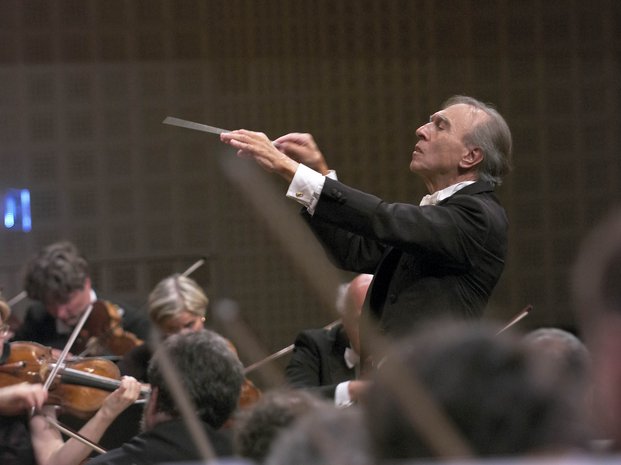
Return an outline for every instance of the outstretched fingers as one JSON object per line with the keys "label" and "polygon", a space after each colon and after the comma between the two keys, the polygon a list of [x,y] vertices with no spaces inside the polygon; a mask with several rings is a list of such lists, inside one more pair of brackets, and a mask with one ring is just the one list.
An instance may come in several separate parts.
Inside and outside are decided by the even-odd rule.
{"label": "outstretched fingers", "polygon": [[293,176],[297,167],[297,163],[280,151],[264,133],[256,132],[242,129],[220,134],[221,141],[237,149],[237,156],[244,158],[252,158],[265,170],[271,172],[276,172],[285,178],[290,180]]}

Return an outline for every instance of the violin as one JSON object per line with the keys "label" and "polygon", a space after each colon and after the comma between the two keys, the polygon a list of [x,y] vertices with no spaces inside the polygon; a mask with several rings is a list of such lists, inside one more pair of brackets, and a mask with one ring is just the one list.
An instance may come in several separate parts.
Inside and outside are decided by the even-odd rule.
{"label": "violin", "polygon": [[[262,393],[260,389],[256,387],[254,383],[248,378],[244,377],[244,380],[241,387],[240,397],[238,401],[238,407],[242,408],[246,408],[251,406],[255,404],[261,397]],[[224,340],[232,352],[238,357],[238,352],[234,344],[229,340],[225,338]]]}
{"label": "violin", "polygon": [[[74,361],[66,361],[58,372],[49,389],[47,404],[58,405],[67,413],[76,417],[85,419],[91,417],[101,406],[108,394],[118,388],[120,384],[120,373],[117,366],[109,360],[100,358],[87,358]],[[49,373],[55,365],[56,360],[52,354],[52,348],[33,342],[18,342],[9,343],[10,352],[4,364],[0,365],[0,387],[26,382],[31,383],[44,383]]]}
{"label": "violin", "polygon": [[81,330],[72,348],[73,353],[93,355],[102,355],[109,354],[122,356],[139,345],[144,344],[142,340],[132,333],[123,329],[121,321],[121,315],[118,306],[109,302],[101,300],[97,300],[92,304],[93,308],[91,314]]}
{"label": "violin", "polygon": [[241,388],[240,397],[238,401],[238,406],[241,408],[247,408],[253,406],[261,397],[262,393],[260,389],[256,387],[252,381],[247,378],[245,378]]}

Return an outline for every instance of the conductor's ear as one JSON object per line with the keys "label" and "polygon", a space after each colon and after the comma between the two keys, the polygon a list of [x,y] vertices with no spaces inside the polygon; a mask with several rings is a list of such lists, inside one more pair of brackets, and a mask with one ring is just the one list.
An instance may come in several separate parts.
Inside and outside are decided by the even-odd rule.
{"label": "conductor's ear", "polygon": [[483,161],[484,156],[482,151],[479,147],[475,147],[467,152],[464,157],[460,160],[459,166],[464,169],[470,169],[474,167]]}

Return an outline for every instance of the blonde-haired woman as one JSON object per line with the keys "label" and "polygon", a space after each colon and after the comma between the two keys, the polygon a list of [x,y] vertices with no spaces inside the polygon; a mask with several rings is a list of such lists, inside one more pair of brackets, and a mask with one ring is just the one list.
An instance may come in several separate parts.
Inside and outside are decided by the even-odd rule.
{"label": "blonde-haired woman", "polygon": [[183,275],[175,274],[164,279],[158,283],[149,296],[148,306],[150,319],[162,333],[164,337],[184,331],[197,331],[204,328],[205,316],[209,300],[199,285],[192,279]]}
{"label": "blonde-haired woman", "polygon": [[[204,329],[205,316],[209,300],[200,286],[191,278],[179,274],[175,274],[165,278],[158,283],[151,292],[148,299],[148,311],[151,323],[159,330],[163,338],[185,331],[198,331]],[[146,343],[128,352],[118,364],[122,374],[132,376],[141,381],[147,382],[147,366],[154,350]]]}

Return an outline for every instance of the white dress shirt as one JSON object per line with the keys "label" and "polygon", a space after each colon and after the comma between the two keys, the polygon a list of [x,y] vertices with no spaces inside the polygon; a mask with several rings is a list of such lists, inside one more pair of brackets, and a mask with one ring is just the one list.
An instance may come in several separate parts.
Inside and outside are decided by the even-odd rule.
{"label": "white dress shirt", "polygon": [[[286,193],[287,197],[295,200],[307,208],[309,214],[313,214],[325,182],[325,177],[319,173],[300,163]],[[476,181],[464,181],[452,185],[431,194],[425,195],[421,201],[419,206],[434,205],[451,196],[461,189],[475,182]],[[326,176],[332,179],[337,180],[335,171],[331,170]]]}
{"label": "white dress shirt", "polygon": [[[349,394],[349,383],[352,381],[340,382],[336,387],[334,399],[336,407],[343,407],[353,404]],[[357,374],[359,370],[360,356],[352,348],[346,348],[344,355],[345,362],[348,368],[355,368]]]}
{"label": "white dress shirt", "polygon": [[476,181],[464,181],[449,186],[445,188],[435,192],[431,194],[426,195],[421,199],[420,206],[431,205],[435,205],[441,201],[451,196],[461,189],[469,185],[474,183]]}

